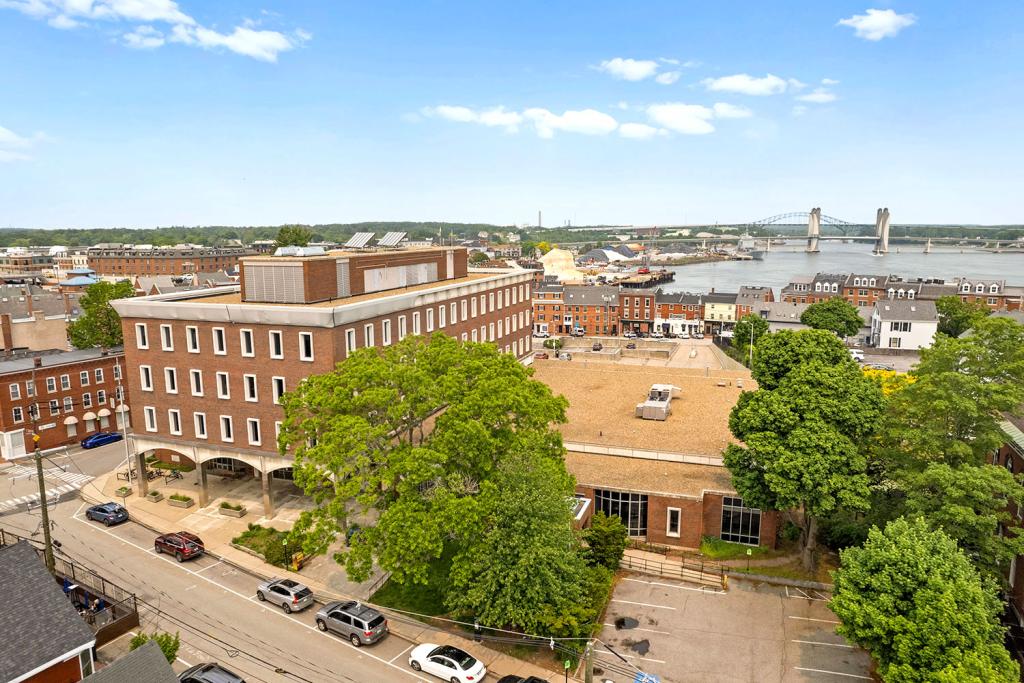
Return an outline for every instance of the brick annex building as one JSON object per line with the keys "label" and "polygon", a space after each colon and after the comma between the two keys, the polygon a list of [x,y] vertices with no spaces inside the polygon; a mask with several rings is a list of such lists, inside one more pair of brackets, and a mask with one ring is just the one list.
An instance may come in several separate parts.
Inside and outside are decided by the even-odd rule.
{"label": "brick annex building", "polygon": [[136,245],[104,244],[90,248],[87,253],[88,267],[100,276],[116,276],[128,278],[135,276],[181,275],[234,270],[242,257],[254,254],[255,250],[239,247],[155,247],[151,245]]}
{"label": "brick annex building", "polygon": [[112,304],[122,318],[133,403],[137,458],[150,451],[171,452],[199,464],[200,505],[208,504],[206,474],[211,469],[261,477],[266,515],[273,515],[272,478],[290,478],[292,459],[278,454],[276,437],[283,415],[278,398],[309,375],[327,373],[357,348],[389,346],[411,334],[442,333],[466,341],[494,342],[500,350],[522,357],[530,352],[532,272],[521,270],[467,270],[467,251],[461,247],[315,253],[304,250],[293,256],[254,256],[241,259],[240,285],[118,300]]}

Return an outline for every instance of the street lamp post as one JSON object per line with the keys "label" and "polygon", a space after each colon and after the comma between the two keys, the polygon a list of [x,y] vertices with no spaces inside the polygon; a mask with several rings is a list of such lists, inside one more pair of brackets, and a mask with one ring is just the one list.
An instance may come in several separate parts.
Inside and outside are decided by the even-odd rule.
{"label": "street lamp post", "polygon": [[[41,438],[38,429],[38,419],[39,415],[38,400],[32,406],[34,455],[41,507],[41,519],[44,535],[44,555],[45,563],[49,571],[54,572],[55,564],[48,511],[48,503],[46,494],[41,452],[39,444]],[[33,396],[38,396],[35,383],[35,370],[33,366],[32,379]]]}

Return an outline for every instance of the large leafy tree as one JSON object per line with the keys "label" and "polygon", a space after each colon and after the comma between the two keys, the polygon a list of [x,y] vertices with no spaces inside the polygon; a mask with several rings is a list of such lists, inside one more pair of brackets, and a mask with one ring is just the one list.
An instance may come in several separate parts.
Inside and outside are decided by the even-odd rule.
{"label": "large leafy tree", "polygon": [[957,337],[964,332],[973,327],[975,323],[989,315],[991,311],[985,303],[980,301],[966,302],[956,295],[950,295],[938,298],[935,303],[939,317],[938,332],[948,336]]}
{"label": "large leafy tree", "polygon": [[[724,461],[732,476],[733,484],[748,506],[797,511],[800,517],[802,561],[807,571],[813,569],[819,520],[839,510],[867,510],[870,492],[865,445],[873,434],[883,410],[884,398],[878,385],[863,375],[834,335],[814,330],[786,334],[792,337],[783,348],[798,351],[786,355],[791,364],[785,368],[777,358],[771,366],[771,375],[756,370],[763,362],[765,351],[759,344],[755,359],[755,377],[768,379],[773,387],[742,393],[730,416],[730,430],[743,444],[732,444],[725,450]],[[817,355],[806,351],[816,343],[824,350]],[[763,344],[782,332],[764,337]],[[778,345],[772,341],[768,348],[775,349]]]}
{"label": "large leafy tree", "polygon": [[752,373],[761,388],[770,389],[775,388],[786,374],[794,368],[815,362],[826,365],[848,364],[852,362],[848,352],[835,335],[823,330],[782,330],[765,336],[755,345],[755,355]]}
{"label": "large leafy tree", "polygon": [[587,544],[587,553],[588,559],[592,564],[604,566],[614,571],[618,569],[628,543],[628,530],[619,516],[609,516],[602,512],[598,512],[592,516],[590,526],[584,532],[584,538]]}
{"label": "large leafy tree", "polygon": [[68,325],[68,336],[72,345],[79,349],[99,347],[109,348],[123,344],[123,336],[120,317],[109,304],[111,300],[131,297],[135,294],[133,285],[126,280],[115,283],[101,281],[87,287],[84,295],[78,300],[82,313],[79,318]]}
{"label": "large leafy tree", "polygon": [[769,324],[764,318],[755,314],[748,314],[737,321],[733,331],[732,345],[741,356],[745,357],[750,353],[751,345],[755,346],[758,342],[769,330]]}
{"label": "large leafy tree", "polygon": [[1019,681],[1019,669],[1002,644],[1002,631],[997,618],[1002,609],[993,583],[981,577],[953,540],[941,531],[933,531],[922,518],[911,521],[901,518],[889,523],[883,531],[873,528],[864,546],[841,551],[841,568],[835,572],[835,591],[830,607],[841,621],[838,632],[866,649],[877,661],[882,679],[888,683],[911,683],[929,681],[993,683]]}
{"label": "large leafy tree", "polygon": [[275,242],[277,247],[294,246],[298,246],[302,247],[307,246],[314,236],[311,230],[299,225],[287,225],[281,227],[277,234]]}
{"label": "large leafy tree", "polygon": [[801,315],[801,323],[814,329],[829,330],[844,338],[855,335],[864,325],[864,321],[855,306],[840,297],[835,297],[809,305]]}
{"label": "large leafy tree", "polygon": [[302,514],[292,531],[307,551],[322,552],[332,543],[354,506],[359,511],[375,511],[376,522],[352,538],[352,546],[334,557],[355,581],[366,580],[375,561],[399,583],[426,583],[430,565],[447,552],[459,553],[482,541],[479,533],[497,513],[482,493],[511,480],[502,475],[501,464],[513,457],[523,468],[557,467],[565,478],[560,434],[550,424],[564,421],[567,402],[530,377],[531,371],[490,344],[463,344],[437,333],[428,340],[412,336],[389,348],[359,350],[327,374],[309,377],[284,398],[285,415],[278,447],[295,455],[295,480],[313,498],[314,508]]}

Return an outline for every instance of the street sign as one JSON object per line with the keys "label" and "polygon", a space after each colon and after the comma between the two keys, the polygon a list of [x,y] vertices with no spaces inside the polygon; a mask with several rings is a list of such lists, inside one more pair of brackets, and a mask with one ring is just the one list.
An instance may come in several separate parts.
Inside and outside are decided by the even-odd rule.
{"label": "street sign", "polygon": [[52,422],[38,425],[36,429],[39,431],[47,430],[56,427],[56,422]]}
{"label": "street sign", "polygon": [[563,665],[566,670],[570,669],[571,667],[571,660],[566,659],[568,660],[565,660]]}

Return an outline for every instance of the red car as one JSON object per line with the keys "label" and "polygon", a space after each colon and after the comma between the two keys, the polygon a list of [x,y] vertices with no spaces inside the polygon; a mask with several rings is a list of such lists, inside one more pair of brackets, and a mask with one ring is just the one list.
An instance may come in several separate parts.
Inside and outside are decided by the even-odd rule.
{"label": "red car", "polygon": [[203,542],[198,536],[185,531],[164,534],[157,537],[154,542],[154,549],[157,554],[165,553],[174,555],[178,562],[181,562],[201,556],[206,551]]}

